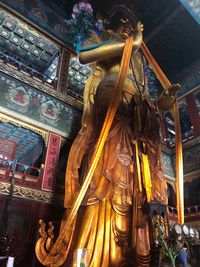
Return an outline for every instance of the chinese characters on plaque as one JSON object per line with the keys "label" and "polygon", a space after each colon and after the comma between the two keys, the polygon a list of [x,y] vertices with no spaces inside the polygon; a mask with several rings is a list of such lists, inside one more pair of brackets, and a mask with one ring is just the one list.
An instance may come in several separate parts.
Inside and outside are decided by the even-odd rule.
{"label": "chinese characters on plaque", "polygon": [[61,141],[61,137],[60,136],[50,132],[49,139],[47,150],[45,166],[44,170],[42,186],[42,190],[51,191],[53,192],[55,188],[56,179],[57,173],[57,169],[59,157],[60,145]]}

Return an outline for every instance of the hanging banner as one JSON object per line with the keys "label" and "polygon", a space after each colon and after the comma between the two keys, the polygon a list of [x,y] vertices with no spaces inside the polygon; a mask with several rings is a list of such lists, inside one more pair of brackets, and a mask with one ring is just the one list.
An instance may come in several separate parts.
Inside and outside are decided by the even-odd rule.
{"label": "hanging banner", "polygon": [[49,191],[53,192],[55,188],[57,173],[57,169],[59,157],[60,148],[61,140],[61,136],[57,135],[53,133],[50,133],[49,138],[49,140],[47,150],[46,158],[43,176],[42,186],[42,190]]}
{"label": "hanging banner", "polygon": [[15,157],[16,153],[16,142],[12,141],[8,139],[2,138],[0,136],[0,159],[6,160],[10,160],[13,161]]}
{"label": "hanging banner", "polygon": [[200,26],[200,1],[198,0],[179,0],[184,6],[197,22]]}

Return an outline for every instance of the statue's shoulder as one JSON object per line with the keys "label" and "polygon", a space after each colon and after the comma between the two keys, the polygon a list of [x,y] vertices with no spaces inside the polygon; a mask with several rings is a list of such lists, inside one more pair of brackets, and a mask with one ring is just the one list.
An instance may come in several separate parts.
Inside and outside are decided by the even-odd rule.
{"label": "statue's shoulder", "polygon": [[82,41],[82,45],[83,47],[87,47],[95,45],[100,43],[104,41],[105,41],[105,39],[104,34],[102,34],[96,31],[92,30],[91,29],[89,36]]}
{"label": "statue's shoulder", "polygon": [[90,31],[90,34],[87,40],[89,43],[90,41],[90,45],[94,44],[98,44],[102,42],[104,42],[110,40],[114,40],[112,41],[116,40],[115,41],[123,39],[121,38],[123,37],[119,34],[111,30],[105,30],[101,32],[94,31]]}
{"label": "statue's shoulder", "polygon": [[117,33],[112,30],[105,30],[103,34],[105,39],[105,40],[109,40],[118,41],[123,39],[121,34]]}

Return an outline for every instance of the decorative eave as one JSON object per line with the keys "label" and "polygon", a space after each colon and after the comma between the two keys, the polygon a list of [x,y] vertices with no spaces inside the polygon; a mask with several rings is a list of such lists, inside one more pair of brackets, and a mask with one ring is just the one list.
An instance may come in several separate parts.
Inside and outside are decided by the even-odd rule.
{"label": "decorative eave", "polygon": [[190,182],[194,180],[199,179],[200,175],[200,170],[196,170],[196,171],[191,172],[185,175],[184,176],[184,182]]}
{"label": "decorative eave", "polygon": [[[57,194],[57,196],[55,193],[43,191],[41,190],[37,190],[16,185],[14,185],[13,193],[13,197],[21,198],[26,199],[37,201],[45,203],[57,203],[61,205],[62,205],[63,201],[63,198],[61,194]],[[9,195],[10,193],[10,183],[0,182],[0,194],[5,195]]]}
{"label": "decorative eave", "polygon": [[163,152],[164,152],[170,155],[172,155],[172,148],[169,147],[164,144],[161,144],[162,153]]}
{"label": "decorative eave", "polygon": [[193,139],[187,141],[184,143],[183,144],[183,149],[187,149],[193,146],[200,144],[200,136],[199,136],[195,138],[191,138]]}

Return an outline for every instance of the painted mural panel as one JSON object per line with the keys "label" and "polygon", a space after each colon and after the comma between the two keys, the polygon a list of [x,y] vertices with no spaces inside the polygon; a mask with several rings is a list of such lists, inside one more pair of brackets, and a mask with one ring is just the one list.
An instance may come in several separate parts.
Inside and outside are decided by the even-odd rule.
{"label": "painted mural panel", "polygon": [[42,92],[20,81],[1,72],[0,73],[0,105],[3,107],[16,112],[36,121],[43,123],[45,125],[50,126],[62,132],[64,136],[73,137],[77,132],[80,126],[81,116],[81,111]]}
{"label": "painted mural panel", "polygon": [[172,160],[170,155],[164,152],[162,152],[162,161],[164,170],[164,174],[165,174],[171,177],[175,177],[174,169],[172,164]]}
{"label": "painted mural panel", "polygon": [[[189,147],[191,148],[184,149],[183,154],[183,160],[184,174],[188,174],[192,172],[196,171],[200,169],[200,144],[196,144],[196,145]],[[175,169],[175,155],[172,156],[172,162]]]}
{"label": "painted mural panel", "polygon": [[184,150],[183,159],[184,173],[189,173],[193,171],[199,170],[200,168],[200,144],[196,145]]}
{"label": "painted mural panel", "polygon": [[197,107],[198,113],[200,116],[200,88],[198,91],[193,94],[194,99]]}
{"label": "painted mural panel", "polygon": [[181,89],[178,95],[179,96],[181,96],[188,92],[188,90],[193,89],[198,86],[200,85],[200,77],[199,73],[200,67],[200,61],[199,59],[193,63],[192,64],[177,75],[176,76],[173,80],[175,81],[179,81],[181,85]]}

